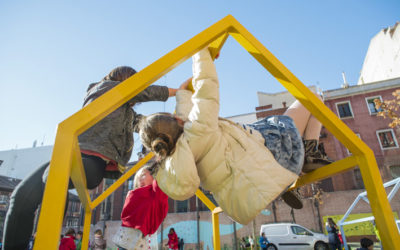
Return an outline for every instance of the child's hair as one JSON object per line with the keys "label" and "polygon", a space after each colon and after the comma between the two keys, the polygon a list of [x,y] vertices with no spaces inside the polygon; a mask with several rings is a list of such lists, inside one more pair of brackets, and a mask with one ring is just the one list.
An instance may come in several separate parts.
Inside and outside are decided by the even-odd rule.
{"label": "child's hair", "polygon": [[140,178],[140,177],[144,170],[148,170],[152,176],[154,174],[155,168],[157,165],[151,160],[147,163],[141,168],[136,172],[134,179],[134,189],[139,188]]}
{"label": "child's hair", "polygon": [[142,118],[139,124],[139,134],[143,145],[150,150],[155,153],[157,157],[161,160],[170,155],[174,152],[175,146],[178,139],[183,132],[183,128],[172,114],[168,113],[155,113],[155,114]]}
{"label": "child's hair", "polygon": [[66,235],[75,235],[75,230],[73,228],[69,228],[65,234]]}
{"label": "child's hair", "polygon": [[336,226],[336,224],[333,220],[332,218],[328,218],[328,222],[330,227],[332,227]]}
{"label": "child's hair", "polygon": [[123,81],[127,79],[136,73],[136,70],[128,66],[122,66],[115,68],[107,75],[103,78],[103,80],[120,81],[122,82]]}
{"label": "child's hair", "polygon": [[368,238],[362,238],[360,241],[361,247],[365,248],[369,248],[368,247],[373,245],[373,241]]}
{"label": "child's hair", "polygon": [[95,235],[98,235],[103,236],[102,230],[101,229],[97,229],[95,232]]}

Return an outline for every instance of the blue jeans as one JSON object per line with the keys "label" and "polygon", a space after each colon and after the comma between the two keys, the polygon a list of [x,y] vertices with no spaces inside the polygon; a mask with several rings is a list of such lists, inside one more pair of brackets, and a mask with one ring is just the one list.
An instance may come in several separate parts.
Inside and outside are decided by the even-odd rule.
{"label": "blue jeans", "polygon": [[288,116],[280,115],[270,116],[254,123],[248,125],[261,133],[265,140],[265,145],[271,152],[278,163],[285,168],[298,175],[300,174],[304,161],[304,147],[302,139],[292,119]]}

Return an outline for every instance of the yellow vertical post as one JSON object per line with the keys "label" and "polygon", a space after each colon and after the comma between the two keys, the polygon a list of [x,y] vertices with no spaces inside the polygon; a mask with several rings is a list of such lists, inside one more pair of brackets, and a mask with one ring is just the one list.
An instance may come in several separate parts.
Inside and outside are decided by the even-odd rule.
{"label": "yellow vertical post", "polygon": [[220,240],[219,223],[219,213],[217,212],[212,211],[212,217],[213,235],[213,240],[214,250],[219,250],[220,248]]}
{"label": "yellow vertical post", "polygon": [[369,150],[368,154],[359,157],[359,164],[362,176],[365,186],[372,211],[375,218],[376,224],[379,231],[383,246],[384,249],[399,249],[399,233],[395,223],[395,219],[393,215],[391,207],[387,198],[387,195],[380,177],[379,170],[372,150]]}
{"label": "yellow vertical post", "polygon": [[37,234],[34,246],[34,250],[53,249],[57,249],[61,233],[63,219],[67,193],[73,153],[73,145],[75,145],[77,138],[71,135],[71,132],[65,129],[60,125],[57,132],[56,141],[53,152],[43,198],[38,225]]}
{"label": "yellow vertical post", "polygon": [[81,249],[84,250],[88,250],[89,241],[90,229],[91,222],[92,210],[88,208],[86,209],[85,210],[85,214],[84,225]]}

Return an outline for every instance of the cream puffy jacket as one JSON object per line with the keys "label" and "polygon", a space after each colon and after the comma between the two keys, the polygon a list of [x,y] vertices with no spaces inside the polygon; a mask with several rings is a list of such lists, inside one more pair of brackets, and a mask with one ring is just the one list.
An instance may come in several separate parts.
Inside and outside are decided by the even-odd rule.
{"label": "cream puffy jacket", "polygon": [[203,49],[193,56],[193,85],[195,93],[185,90],[178,91],[176,113],[185,121],[184,132],[178,140],[174,153],[163,162],[156,176],[159,186],[167,195],[176,200],[184,200],[193,196],[200,185],[205,189],[211,191],[219,206],[233,219],[242,224],[247,224],[257,216],[269,203],[275,199],[291,184],[296,180],[298,176],[279,165],[270,152],[264,145],[264,138],[258,133],[251,134],[241,127],[227,120],[219,119],[219,84],[214,64],[207,49]]}

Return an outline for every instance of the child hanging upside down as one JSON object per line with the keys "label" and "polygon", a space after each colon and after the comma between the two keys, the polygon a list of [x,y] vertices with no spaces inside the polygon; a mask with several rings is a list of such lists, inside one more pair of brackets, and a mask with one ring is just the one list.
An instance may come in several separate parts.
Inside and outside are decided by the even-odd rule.
{"label": "child hanging upside down", "polygon": [[[177,200],[184,200],[193,196],[201,183],[202,187],[211,191],[219,206],[233,219],[242,224],[247,224],[252,220],[271,202],[281,195],[293,207],[301,208],[302,204],[292,192],[285,192],[290,185],[295,181],[303,168],[309,171],[332,162],[316,148],[321,126],[315,118],[311,118],[310,112],[297,101],[293,104],[283,116],[271,116],[250,125],[240,125],[218,117],[219,109],[219,84],[214,64],[207,47],[193,56],[193,79],[183,83],[176,94],[176,115],[165,113],[157,113],[142,119],[139,124],[140,135],[143,145],[155,153],[158,159],[156,178],[161,189],[171,198]],[[190,81],[192,81],[195,93],[186,90]],[[302,139],[303,133],[306,147],[305,153]]]}
{"label": "child hanging upside down", "polygon": [[148,237],[145,236],[155,233],[167,214],[168,210],[168,196],[163,193],[157,185],[157,181],[152,178],[152,164],[147,164],[136,173],[134,180],[134,190],[129,191],[127,195],[121,215],[122,224],[113,238],[113,242],[121,249],[133,250],[134,249],[148,249]]}

